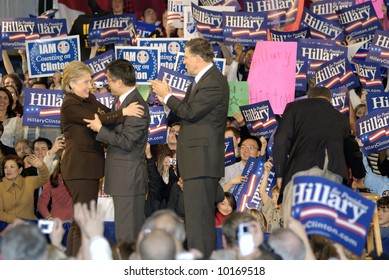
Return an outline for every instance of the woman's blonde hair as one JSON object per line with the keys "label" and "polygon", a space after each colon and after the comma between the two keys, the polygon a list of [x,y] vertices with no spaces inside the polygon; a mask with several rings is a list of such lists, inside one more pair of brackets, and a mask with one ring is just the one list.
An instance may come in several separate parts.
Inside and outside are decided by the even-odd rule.
{"label": "woman's blonde hair", "polygon": [[80,61],[73,61],[68,64],[65,67],[63,71],[63,75],[61,83],[62,90],[64,90],[66,94],[67,93],[74,93],[73,89],[71,88],[70,83],[79,80],[84,74],[88,73],[92,75],[93,73],[90,67],[89,67],[84,63]]}

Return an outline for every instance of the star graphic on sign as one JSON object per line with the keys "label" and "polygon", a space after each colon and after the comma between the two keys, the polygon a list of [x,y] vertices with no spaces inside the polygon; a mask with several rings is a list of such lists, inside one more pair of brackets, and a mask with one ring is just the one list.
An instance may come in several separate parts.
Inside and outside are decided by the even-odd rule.
{"label": "star graphic on sign", "polygon": [[230,98],[230,106],[235,105],[239,107],[238,101],[240,100],[234,95]]}

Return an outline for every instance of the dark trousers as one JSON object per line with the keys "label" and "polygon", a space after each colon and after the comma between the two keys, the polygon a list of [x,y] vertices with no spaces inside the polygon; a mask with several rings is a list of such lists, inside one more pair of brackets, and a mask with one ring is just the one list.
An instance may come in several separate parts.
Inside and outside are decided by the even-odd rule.
{"label": "dark trousers", "polygon": [[204,259],[209,259],[212,251],[216,249],[216,233],[214,220],[215,216],[215,203],[221,199],[220,186],[218,182],[218,178],[201,177],[201,178],[190,179],[184,180],[183,188],[184,198],[185,220],[185,224],[189,249],[195,248],[201,251],[204,255]]}
{"label": "dark trousers", "polygon": [[[90,200],[95,200],[97,205],[99,181],[100,180],[96,179],[95,180],[91,179],[92,180],[66,180],[65,184],[68,188],[72,196],[73,205],[79,202],[81,203],[85,203],[89,206]],[[81,232],[80,228],[77,223],[73,219],[68,235],[67,240],[66,253],[68,256],[72,256],[76,257],[81,246]]]}

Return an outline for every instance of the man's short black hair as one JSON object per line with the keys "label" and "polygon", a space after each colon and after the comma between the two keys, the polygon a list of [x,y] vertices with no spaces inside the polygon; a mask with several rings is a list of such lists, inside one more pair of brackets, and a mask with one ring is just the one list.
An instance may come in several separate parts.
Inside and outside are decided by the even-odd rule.
{"label": "man's short black hair", "polygon": [[33,150],[35,147],[35,143],[40,142],[45,142],[47,144],[49,151],[52,147],[52,144],[51,140],[50,140],[46,138],[41,137],[37,138],[37,139],[33,141]]}

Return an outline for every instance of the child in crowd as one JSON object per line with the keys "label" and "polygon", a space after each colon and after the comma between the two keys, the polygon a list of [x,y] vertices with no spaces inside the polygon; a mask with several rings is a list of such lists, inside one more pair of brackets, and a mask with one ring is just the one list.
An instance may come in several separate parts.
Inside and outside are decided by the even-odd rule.
{"label": "child in crowd", "polygon": [[216,205],[215,222],[215,226],[221,226],[225,218],[226,218],[232,213],[236,210],[236,202],[234,197],[231,193],[227,192],[224,192],[224,200]]}

